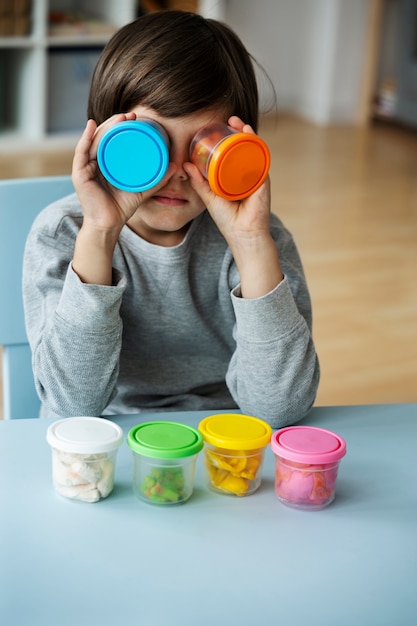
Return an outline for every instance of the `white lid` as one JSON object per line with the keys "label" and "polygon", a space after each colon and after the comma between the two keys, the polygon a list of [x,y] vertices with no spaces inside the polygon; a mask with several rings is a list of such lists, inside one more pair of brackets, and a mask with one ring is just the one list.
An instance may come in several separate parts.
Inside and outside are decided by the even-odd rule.
{"label": "white lid", "polygon": [[72,417],[60,420],[50,425],[47,432],[47,442],[54,448],[58,450],[71,453],[90,454],[95,454],[109,452],[117,448],[121,445],[123,437],[123,431],[119,426],[110,420],[96,417]]}

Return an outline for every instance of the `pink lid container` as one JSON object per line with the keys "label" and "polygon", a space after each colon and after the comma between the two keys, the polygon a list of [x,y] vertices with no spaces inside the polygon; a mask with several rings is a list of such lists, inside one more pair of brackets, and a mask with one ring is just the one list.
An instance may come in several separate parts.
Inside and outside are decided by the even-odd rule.
{"label": "pink lid container", "polygon": [[326,464],[338,461],[346,454],[346,444],[343,438],[336,434],[328,430],[316,427],[300,426],[294,426],[279,430],[272,435],[271,445],[272,451],[276,454],[288,460],[308,464]]}
{"label": "pink lid container", "polygon": [[279,430],[273,434],[271,441],[271,448],[275,456],[275,492],[280,501],[290,507],[308,510],[321,509],[331,503],[335,496],[336,481],[339,463],[346,453],[346,444],[343,438],[333,432],[321,428],[304,426],[295,426]]}

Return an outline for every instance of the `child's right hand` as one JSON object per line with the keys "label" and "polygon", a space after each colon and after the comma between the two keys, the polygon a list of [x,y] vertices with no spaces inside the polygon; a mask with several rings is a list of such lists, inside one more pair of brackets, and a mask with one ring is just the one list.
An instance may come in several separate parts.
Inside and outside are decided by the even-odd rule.
{"label": "child's right hand", "polygon": [[[85,224],[102,232],[111,233],[118,235],[123,227],[134,214],[143,201],[154,192],[157,187],[147,192],[142,192],[135,193],[119,190],[106,181],[99,169],[97,161],[97,152],[99,143],[105,132],[111,127],[120,122],[137,119],[135,113],[131,112],[124,114],[117,114],[111,117],[98,127],[94,120],[88,120],[86,127],[76,147],[73,161],[72,174],[72,180],[83,210]],[[158,186],[162,186],[170,174],[171,168],[168,168],[166,175]]]}
{"label": "child's right hand", "polygon": [[[134,214],[144,200],[155,192],[156,187],[146,192],[133,193],[120,190],[110,185],[101,174],[97,162],[97,151],[100,140],[105,132],[113,125],[124,121],[137,119],[134,112],[114,115],[98,127],[93,120],[89,120],[76,148],[73,161],[72,180],[82,207],[84,219],[76,240],[72,267],[83,283],[106,285],[112,285],[112,268],[113,254],[122,228]],[[162,187],[170,176],[175,165],[170,165],[165,176],[158,185]]]}

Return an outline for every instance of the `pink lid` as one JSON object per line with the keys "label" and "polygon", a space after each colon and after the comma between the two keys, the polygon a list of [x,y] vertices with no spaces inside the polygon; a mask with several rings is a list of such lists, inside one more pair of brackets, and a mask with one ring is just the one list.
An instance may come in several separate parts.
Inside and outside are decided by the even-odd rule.
{"label": "pink lid", "polygon": [[346,444],[343,438],[331,431],[316,427],[302,426],[294,426],[281,429],[274,433],[271,440],[271,448],[274,453],[281,457],[291,461],[310,464],[324,464],[339,461],[346,453]]}

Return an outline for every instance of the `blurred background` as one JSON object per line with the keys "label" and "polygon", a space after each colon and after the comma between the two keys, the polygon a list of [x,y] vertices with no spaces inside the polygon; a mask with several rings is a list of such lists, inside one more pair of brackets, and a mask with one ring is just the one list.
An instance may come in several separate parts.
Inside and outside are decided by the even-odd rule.
{"label": "blurred background", "polygon": [[294,234],[303,260],[313,303],[315,340],[322,366],[322,379],[316,404],[322,405],[417,401],[417,134],[417,0],[224,0],[220,1],[54,0],[0,0],[0,179],[70,173],[73,150],[86,120],[86,102],[93,68],[106,41],[116,29],[144,12],[174,8],[190,10],[227,22],[238,34],[265,72],[258,70],[263,115],[260,132],[271,148],[272,209]]}

